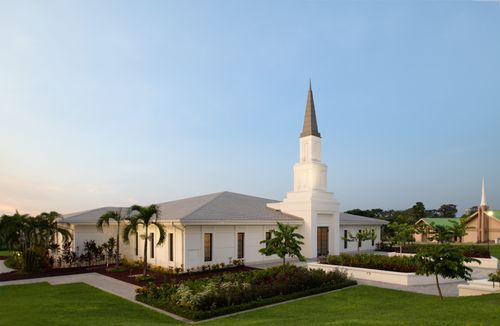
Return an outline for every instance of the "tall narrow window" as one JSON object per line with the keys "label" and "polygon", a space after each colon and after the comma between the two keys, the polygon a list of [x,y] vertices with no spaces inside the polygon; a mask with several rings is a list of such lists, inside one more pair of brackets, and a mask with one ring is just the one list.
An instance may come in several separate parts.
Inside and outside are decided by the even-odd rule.
{"label": "tall narrow window", "polygon": [[241,233],[241,232],[237,234],[237,258],[240,259],[244,258],[244,233]]}
{"label": "tall narrow window", "polygon": [[150,240],[151,244],[150,242],[151,247],[150,251],[151,255],[150,254],[151,258],[154,258],[155,247],[154,244],[155,243],[154,240],[154,233],[150,233]]}
{"label": "tall narrow window", "polygon": [[[371,243],[372,246],[376,245],[375,244],[375,238],[372,238]],[[375,230],[373,229],[371,231],[373,236],[374,233],[375,235]]]}
{"label": "tall narrow window", "polygon": [[[271,239],[271,232],[266,232],[265,234],[265,238],[267,241]],[[266,241],[266,248],[268,247],[268,243]]]}
{"label": "tall narrow window", "polygon": [[173,233],[169,233],[169,260],[172,261],[174,260],[173,253],[174,255],[174,247],[173,249],[174,244],[173,237]]}
{"label": "tall narrow window", "polygon": [[344,230],[344,238],[343,236],[344,240],[343,238],[344,242],[344,249],[347,249],[348,247],[348,239],[347,241],[348,235],[348,231],[346,230]]}
{"label": "tall narrow window", "polygon": [[135,234],[135,255],[138,256],[139,252],[139,236],[137,232]]}
{"label": "tall narrow window", "polygon": [[204,261],[211,261],[212,259],[212,233],[205,233],[204,236]]}

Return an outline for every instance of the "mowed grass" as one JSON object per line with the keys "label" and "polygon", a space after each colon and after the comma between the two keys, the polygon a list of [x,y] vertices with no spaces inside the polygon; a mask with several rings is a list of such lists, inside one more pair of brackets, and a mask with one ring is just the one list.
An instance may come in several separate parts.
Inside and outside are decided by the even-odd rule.
{"label": "mowed grass", "polygon": [[491,245],[490,248],[490,252],[491,256],[493,256],[499,259],[500,259],[500,244],[495,244],[497,245]]}
{"label": "mowed grass", "polygon": [[164,315],[95,288],[83,283],[79,283],[59,285],[50,285],[46,283],[37,283],[37,284],[6,286],[0,286],[0,325],[166,325],[179,323],[177,321]]}
{"label": "mowed grass", "polygon": [[[442,302],[438,297],[366,286],[356,286],[331,293],[272,307],[244,313],[236,316],[222,318],[206,323],[211,325],[388,325],[500,325],[500,294],[472,297],[446,298]],[[28,285],[0,286],[0,325],[163,325],[180,324],[176,320],[141,306],[81,283],[55,286],[43,283]]]}
{"label": "mowed grass", "polygon": [[0,250],[0,256],[11,256],[13,255],[13,251],[5,250]]}
{"label": "mowed grass", "polygon": [[500,325],[500,294],[471,297],[464,297],[446,298],[442,300],[435,296],[364,286],[356,286],[325,295],[294,302],[283,305],[218,320],[209,324],[226,325],[366,325]]}

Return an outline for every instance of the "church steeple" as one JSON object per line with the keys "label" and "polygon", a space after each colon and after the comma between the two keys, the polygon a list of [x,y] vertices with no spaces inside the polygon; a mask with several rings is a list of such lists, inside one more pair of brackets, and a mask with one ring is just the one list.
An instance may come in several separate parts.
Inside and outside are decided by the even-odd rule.
{"label": "church steeple", "polygon": [[319,134],[317,123],[315,110],[312,89],[310,80],[309,89],[307,98],[303,129],[299,137],[314,136],[321,137],[320,132]]}
{"label": "church steeple", "polygon": [[481,203],[481,207],[485,208],[486,206],[487,208],[486,198],[485,189],[485,185],[484,178],[483,176],[482,185],[482,192]]}

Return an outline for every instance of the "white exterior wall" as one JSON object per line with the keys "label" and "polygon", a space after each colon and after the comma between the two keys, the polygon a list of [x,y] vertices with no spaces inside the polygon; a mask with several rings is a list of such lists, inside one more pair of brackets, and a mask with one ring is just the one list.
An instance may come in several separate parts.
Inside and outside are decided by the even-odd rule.
{"label": "white exterior wall", "polygon": [[373,247],[371,240],[366,240],[361,243],[360,251],[368,250],[372,250],[376,249],[376,244],[381,241],[381,227],[372,225],[340,225],[340,231],[339,244],[340,252],[354,252],[358,250],[357,244],[358,245],[357,241],[347,242],[347,250],[344,246],[344,242],[343,238],[345,229],[353,235],[357,234],[359,230],[363,230],[366,229],[371,230],[375,230],[377,238],[375,239]]}
{"label": "white exterior wall", "polygon": [[[148,233],[154,233],[154,240],[155,244],[154,249],[154,258],[151,258],[151,243],[148,239],[147,252],[147,259],[150,264],[167,268],[171,267],[174,268],[178,267],[181,268],[184,264],[184,257],[183,253],[184,249],[184,232],[181,227],[174,226],[170,223],[163,224],[166,235],[164,243],[160,245],[156,245],[159,238],[159,230],[154,226],[148,228]],[[145,240],[140,236],[144,234],[144,228],[139,228],[138,232],[139,236],[138,251],[138,255],[135,255],[135,235],[130,234],[130,256],[126,258],[137,260],[144,260],[144,246]],[[173,239],[173,261],[170,260],[169,253],[169,234],[172,233],[174,238]]]}
{"label": "white exterior wall", "polygon": [[[97,245],[101,245],[106,242],[112,237],[116,240],[117,232],[117,224],[111,224],[108,226],[104,226],[102,232],[94,225],[74,225],[70,227],[73,231],[73,248],[77,254],[82,254],[84,249],[84,245],[85,241],[94,240]],[[130,246],[123,242],[122,234],[120,232],[120,254],[123,256],[128,256],[130,253]]]}
{"label": "white exterior wall", "polygon": [[[244,232],[244,257],[245,263],[249,263],[276,259],[280,259],[276,256],[264,256],[257,251],[265,246],[259,242],[265,239],[265,233],[276,227],[272,225],[195,225],[185,226],[186,233],[185,242],[185,268],[192,268],[207,264],[222,263],[228,264],[232,260],[237,259],[237,233]],[[212,233],[212,261],[204,261],[204,233]]]}

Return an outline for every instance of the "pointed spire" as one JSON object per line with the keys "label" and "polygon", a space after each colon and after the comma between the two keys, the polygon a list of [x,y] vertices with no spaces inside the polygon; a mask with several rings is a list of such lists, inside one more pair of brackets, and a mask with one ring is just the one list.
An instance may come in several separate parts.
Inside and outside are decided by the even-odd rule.
{"label": "pointed spire", "polygon": [[314,136],[321,137],[318,130],[316,117],[313,96],[311,83],[311,79],[309,82],[309,89],[307,99],[305,115],[303,129],[299,137],[304,137],[312,135]]}
{"label": "pointed spire", "polygon": [[486,201],[485,188],[485,183],[484,178],[483,176],[482,185],[482,192],[481,203],[481,207],[486,207],[487,205]]}

